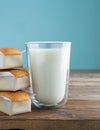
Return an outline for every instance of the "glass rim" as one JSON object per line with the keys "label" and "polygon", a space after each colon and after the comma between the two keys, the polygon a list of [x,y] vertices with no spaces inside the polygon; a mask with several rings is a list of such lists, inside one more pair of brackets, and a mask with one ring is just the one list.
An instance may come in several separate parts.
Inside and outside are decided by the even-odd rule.
{"label": "glass rim", "polygon": [[33,44],[47,44],[45,43],[50,44],[70,44],[71,46],[72,42],[68,41],[30,41],[25,43],[26,45]]}

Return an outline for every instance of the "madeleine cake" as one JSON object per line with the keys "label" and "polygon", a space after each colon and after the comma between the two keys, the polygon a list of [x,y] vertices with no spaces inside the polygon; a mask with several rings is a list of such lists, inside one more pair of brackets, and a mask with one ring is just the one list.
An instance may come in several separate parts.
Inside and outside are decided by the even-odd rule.
{"label": "madeleine cake", "polygon": [[19,90],[20,91],[12,92],[3,92],[5,91],[1,92],[0,93],[0,111],[5,113],[9,115],[13,115],[27,112],[31,112],[31,101],[29,96],[26,92]]}
{"label": "madeleine cake", "polygon": [[0,70],[0,91],[14,91],[29,87],[29,73],[24,69],[11,69],[9,70]]}
{"label": "madeleine cake", "polygon": [[22,52],[16,48],[0,48],[0,69],[4,69],[15,68],[22,67],[23,66],[22,59]]}

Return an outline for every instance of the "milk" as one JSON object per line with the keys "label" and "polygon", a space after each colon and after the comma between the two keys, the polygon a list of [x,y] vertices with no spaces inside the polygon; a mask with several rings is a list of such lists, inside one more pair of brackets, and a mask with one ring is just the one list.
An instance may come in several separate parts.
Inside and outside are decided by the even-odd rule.
{"label": "milk", "polygon": [[31,48],[30,50],[29,48],[30,66],[31,70],[32,82],[33,91],[36,95],[35,96],[36,100],[40,102],[41,103],[50,105],[51,104],[56,104],[60,102],[64,99],[66,86],[67,71],[69,70],[69,53],[70,49],[66,48],[56,48],[50,49],[44,48]]}

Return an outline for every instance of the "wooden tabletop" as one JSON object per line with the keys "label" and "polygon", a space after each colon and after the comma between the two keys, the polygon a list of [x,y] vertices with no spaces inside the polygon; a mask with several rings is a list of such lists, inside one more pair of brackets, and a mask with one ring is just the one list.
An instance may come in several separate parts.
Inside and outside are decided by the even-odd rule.
{"label": "wooden tabletop", "polygon": [[39,109],[32,107],[32,111],[31,113],[27,113],[14,116],[8,116],[5,114],[0,112],[0,129],[17,129],[36,130],[100,130],[100,71],[72,71],[70,77],[69,96],[68,103],[61,108],[55,109]]}

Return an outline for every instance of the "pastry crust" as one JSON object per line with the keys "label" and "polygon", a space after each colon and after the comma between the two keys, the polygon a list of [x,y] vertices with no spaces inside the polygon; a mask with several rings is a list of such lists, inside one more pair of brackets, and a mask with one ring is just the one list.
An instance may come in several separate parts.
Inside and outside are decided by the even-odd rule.
{"label": "pastry crust", "polygon": [[0,53],[1,51],[4,55],[8,56],[6,55],[21,55],[23,53],[21,51],[16,48],[0,48]]}
{"label": "pastry crust", "polygon": [[25,76],[29,76],[28,72],[26,70],[22,69],[9,69],[7,70],[0,70],[0,72],[9,72],[15,76],[15,77],[20,78],[24,77]]}
{"label": "pastry crust", "polygon": [[29,100],[30,98],[28,94],[26,92],[19,90],[19,91],[13,92],[7,91],[9,92],[4,91],[6,92],[3,91],[3,93],[1,90],[0,95],[1,96],[3,96],[10,99],[12,102],[19,102]]}

